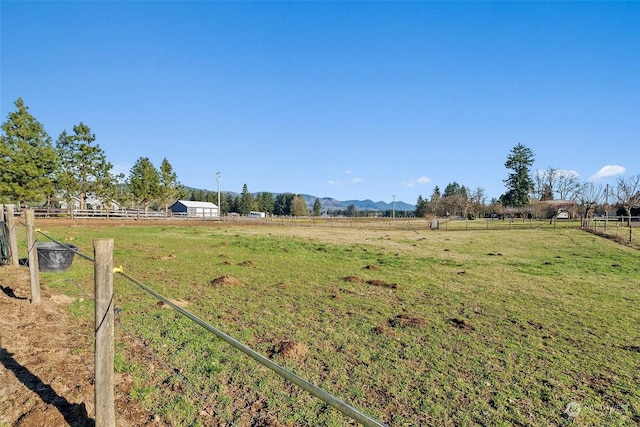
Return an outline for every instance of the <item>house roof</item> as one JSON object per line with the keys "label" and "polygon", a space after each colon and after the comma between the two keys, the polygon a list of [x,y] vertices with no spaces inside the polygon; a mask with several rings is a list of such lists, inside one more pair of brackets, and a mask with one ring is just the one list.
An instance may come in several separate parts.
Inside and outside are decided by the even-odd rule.
{"label": "house roof", "polygon": [[196,201],[184,200],[178,200],[174,205],[179,203],[189,208],[218,208],[216,207],[218,206],[213,203],[209,202]]}

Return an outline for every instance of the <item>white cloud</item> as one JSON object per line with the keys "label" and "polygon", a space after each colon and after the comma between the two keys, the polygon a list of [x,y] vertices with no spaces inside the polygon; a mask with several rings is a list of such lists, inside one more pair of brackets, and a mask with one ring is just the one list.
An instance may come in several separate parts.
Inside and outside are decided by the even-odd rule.
{"label": "white cloud", "polygon": [[408,180],[402,182],[401,185],[412,188],[413,187],[417,184],[419,185],[423,185],[431,182],[431,179],[427,177],[421,177],[414,179],[412,178]]}
{"label": "white cloud", "polygon": [[607,165],[603,167],[589,178],[590,182],[591,181],[602,179],[608,177],[619,175],[623,174],[627,168],[617,165]]}
{"label": "white cloud", "polygon": [[350,180],[349,179],[349,183],[353,184],[357,184],[365,181],[363,180],[365,179],[359,178],[355,178]]}
{"label": "white cloud", "polygon": [[352,173],[352,170],[346,170],[345,173],[346,174],[348,175]]}

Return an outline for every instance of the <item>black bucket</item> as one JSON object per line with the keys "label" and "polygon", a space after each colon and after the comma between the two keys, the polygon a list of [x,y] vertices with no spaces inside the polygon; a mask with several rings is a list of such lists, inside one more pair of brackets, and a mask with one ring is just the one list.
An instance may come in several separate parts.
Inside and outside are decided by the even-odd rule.
{"label": "black bucket", "polygon": [[56,272],[65,271],[69,269],[72,263],[74,256],[74,252],[68,248],[78,251],[75,245],[66,245],[70,248],[66,247],[53,242],[44,242],[36,244],[38,258],[39,270],[43,272]]}

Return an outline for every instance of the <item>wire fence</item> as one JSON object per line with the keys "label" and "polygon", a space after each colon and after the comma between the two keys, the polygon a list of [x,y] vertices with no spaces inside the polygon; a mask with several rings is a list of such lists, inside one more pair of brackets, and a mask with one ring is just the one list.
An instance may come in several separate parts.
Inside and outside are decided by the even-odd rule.
{"label": "wire fence", "polygon": [[[271,360],[211,325],[207,322],[186,310],[124,271],[122,267],[114,269],[119,275],[138,288],[183,316],[206,330],[260,364],[266,367],[281,377],[301,388],[348,417],[365,426],[374,426],[378,427],[386,425],[292,372],[275,363]],[[149,354],[191,390],[201,401],[208,408],[224,419],[228,425],[233,425],[232,421],[217,412],[204,394],[184,376],[180,374],[180,370],[172,367],[156,355],[135,333],[118,322],[119,327],[122,327],[129,336],[149,350]],[[95,263],[95,259],[82,253],[74,246],[66,244],[42,232],[37,231],[48,239],[90,262]],[[71,282],[89,299],[95,303],[95,297],[76,283],[67,275],[66,280]],[[119,308],[114,310],[119,313]]]}
{"label": "wire fence", "polygon": [[[441,220],[409,219],[381,220],[346,218],[339,219],[295,218],[259,219],[254,222],[280,225],[330,227],[392,227],[396,229],[425,229],[452,231],[459,230],[499,230],[570,227],[578,227],[625,238],[628,232],[629,241],[633,240],[634,227],[640,226],[640,217],[617,217],[615,218],[593,218],[587,221],[537,221],[532,219],[516,220],[502,220],[490,219],[470,221],[464,220]],[[297,375],[278,365],[268,358],[214,327],[204,320],[184,309],[123,270],[118,270],[119,276],[143,292],[162,303],[244,354],[352,419],[365,426],[382,426],[383,424]],[[117,322],[118,327],[140,345],[163,367],[187,387],[206,409],[212,411],[229,426],[234,423],[217,411],[208,396],[177,369],[158,356],[138,334],[121,322]],[[43,236],[88,261],[94,263],[95,259],[79,251],[75,246],[64,243],[43,232],[37,231]],[[73,285],[90,301],[94,301],[94,296],[66,274],[65,280]]]}

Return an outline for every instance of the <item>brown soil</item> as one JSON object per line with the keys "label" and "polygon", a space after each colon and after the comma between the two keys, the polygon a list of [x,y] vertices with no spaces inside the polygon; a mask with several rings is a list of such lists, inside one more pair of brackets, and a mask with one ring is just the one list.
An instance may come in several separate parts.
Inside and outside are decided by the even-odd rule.
{"label": "brown soil", "polygon": [[210,284],[216,286],[233,286],[242,285],[243,283],[239,280],[231,276],[222,276],[217,278],[210,281]]}
{"label": "brown soil", "polygon": [[364,283],[364,280],[356,276],[347,276],[342,279],[346,282],[355,283]]}
{"label": "brown soil", "polygon": [[471,330],[475,329],[474,327],[468,320],[459,318],[454,318],[450,319],[450,321],[453,325],[461,329]]}
{"label": "brown soil", "polygon": [[[85,349],[92,349],[91,338],[92,326],[72,317],[68,306],[73,300],[63,295],[56,295],[44,286],[41,287],[41,304],[30,304],[29,270],[23,267],[0,266],[0,383],[0,424],[25,427],[40,426],[94,426],[94,388],[93,353]],[[128,392],[132,382],[125,375],[116,373],[115,396],[116,426],[162,426],[167,425],[152,414],[142,409],[142,405],[131,400]]]}
{"label": "brown soil", "polygon": [[385,287],[394,289],[398,289],[399,287],[397,284],[393,283],[388,283],[382,280],[374,279],[375,280],[371,280],[367,281],[367,283],[373,286]]}
{"label": "brown soil", "polygon": [[395,317],[388,320],[389,325],[392,327],[420,327],[426,325],[426,321],[422,318],[407,314],[400,314]]}
{"label": "brown soil", "polygon": [[290,341],[282,341],[277,345],[273,351],[273,353],[281,356],[282,358],[291,360],[297,363],[304,362],[306,356],[308,352],[307,346],[301,343]]}

